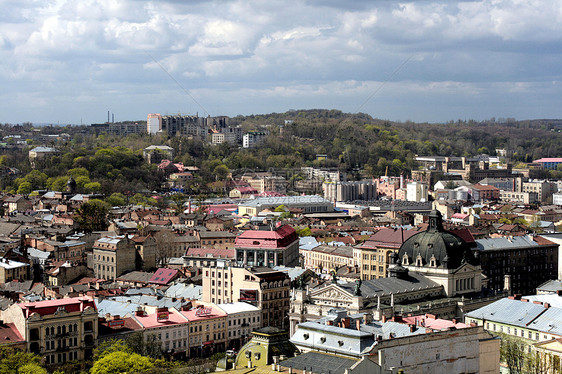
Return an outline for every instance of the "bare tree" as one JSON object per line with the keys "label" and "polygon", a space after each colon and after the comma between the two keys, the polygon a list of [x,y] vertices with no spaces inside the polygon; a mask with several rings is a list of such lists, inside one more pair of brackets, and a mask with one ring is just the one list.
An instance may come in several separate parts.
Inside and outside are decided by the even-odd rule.
{"label": "bare tree", "polygon": [[163,266],[167,265],[168,261],[172,257],[173,249],[173,243],[175,238],[175,234],[171,231],[167,229],[163,229],[154,234],[154,237],[156,241],[156,258],[157,264]]}

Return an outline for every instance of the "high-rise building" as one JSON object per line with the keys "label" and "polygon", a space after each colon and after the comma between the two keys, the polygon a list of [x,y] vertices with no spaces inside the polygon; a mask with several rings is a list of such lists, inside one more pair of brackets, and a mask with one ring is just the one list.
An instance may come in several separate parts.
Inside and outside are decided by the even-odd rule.
{"label": "high-rise building", "polygon": [[161,131],[162,127],[162,116],[159,114],[148,114],[147,121],[147,133],[150,134],[155,134],[160,131]]}

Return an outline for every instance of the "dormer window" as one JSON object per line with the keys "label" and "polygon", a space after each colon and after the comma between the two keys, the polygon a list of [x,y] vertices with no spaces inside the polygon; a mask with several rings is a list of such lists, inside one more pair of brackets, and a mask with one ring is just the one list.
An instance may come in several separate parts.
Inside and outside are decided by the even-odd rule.
{"label": "dormer window", "polygon": [[320,340],[321,343],[325,343],[326,341],[326,337],[321,337]]}
{"label": "dormer window", "polygon": [[423,259],[421,255],[419,253],[418,256],[416,258],[416,266],[419,267],[423,266]]}
{"label": "dormer window", "polygon": [[434,255],[433,254],[430,260],[430,267],[437,267],[437,262]]}
{"label": "dormer window", "polygon": [[403,256],[402,263],[405,265],[409,265],[410,263],[408,254],[404,254]]}

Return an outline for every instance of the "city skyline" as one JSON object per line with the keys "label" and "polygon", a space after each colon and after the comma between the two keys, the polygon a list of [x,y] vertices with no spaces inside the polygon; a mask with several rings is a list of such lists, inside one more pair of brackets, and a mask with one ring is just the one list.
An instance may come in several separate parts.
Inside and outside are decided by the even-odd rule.
{"label": "city skyline", "polygon": [[439,122],[461,119],[483,120],[493,117],[512,117],[517,119],[562,118],[558,97],[562,92],[559,66],[562,59],[562,6],[557,1],[463,1],[373,2],[315,1],[268,2],[216,1],[120,1],[98,0],[74,2],[62,0],[39,2],[7,0],[0,7],[5,15],[0,23],[0,48],[4,57],[0,69],[2,123],[33,123],[85,124],[106,122],[108,110],[115,115],[115,121],[145,119],[148,113],[229,116],[283,112],[293,109],[336,109],[351,113],[364,112],[374,117],[396,121]]}

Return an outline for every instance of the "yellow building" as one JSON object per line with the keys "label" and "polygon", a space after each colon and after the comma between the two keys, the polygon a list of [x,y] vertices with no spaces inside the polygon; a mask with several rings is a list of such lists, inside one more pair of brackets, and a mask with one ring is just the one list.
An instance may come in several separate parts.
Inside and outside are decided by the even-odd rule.
{"label": "yellow building", "polygon": [[98,311],[92,298],[82,297],[14,304],[1,313],[2,320],[6,323],[13,323],[21,335],[27,343],[27,351],[40,355],[44,358],[46,364],[60,364],[65,362],[91,359],[98,334]]}
{"label": "yellow building", "polygon": [[360,268],[362,280],[368,280],[388,277],[387,269],[390,262],[390,255],[395,252],[397,253],[404,241],[418,232],[413,230],[405,230],[401,228],[383,228],[370,237],[365,243],[355,248],[354,253],[354,257],[357,264]]}
{"label": "yellow building", "polygon": [[269,326],[288,327],[288,322],[290,279],[286,273],[263,267],[259,268],[224,267],[203,267],[203,289],[202,302],[217,303],[247,302],[261,309],[262,313],[262,326]]}

